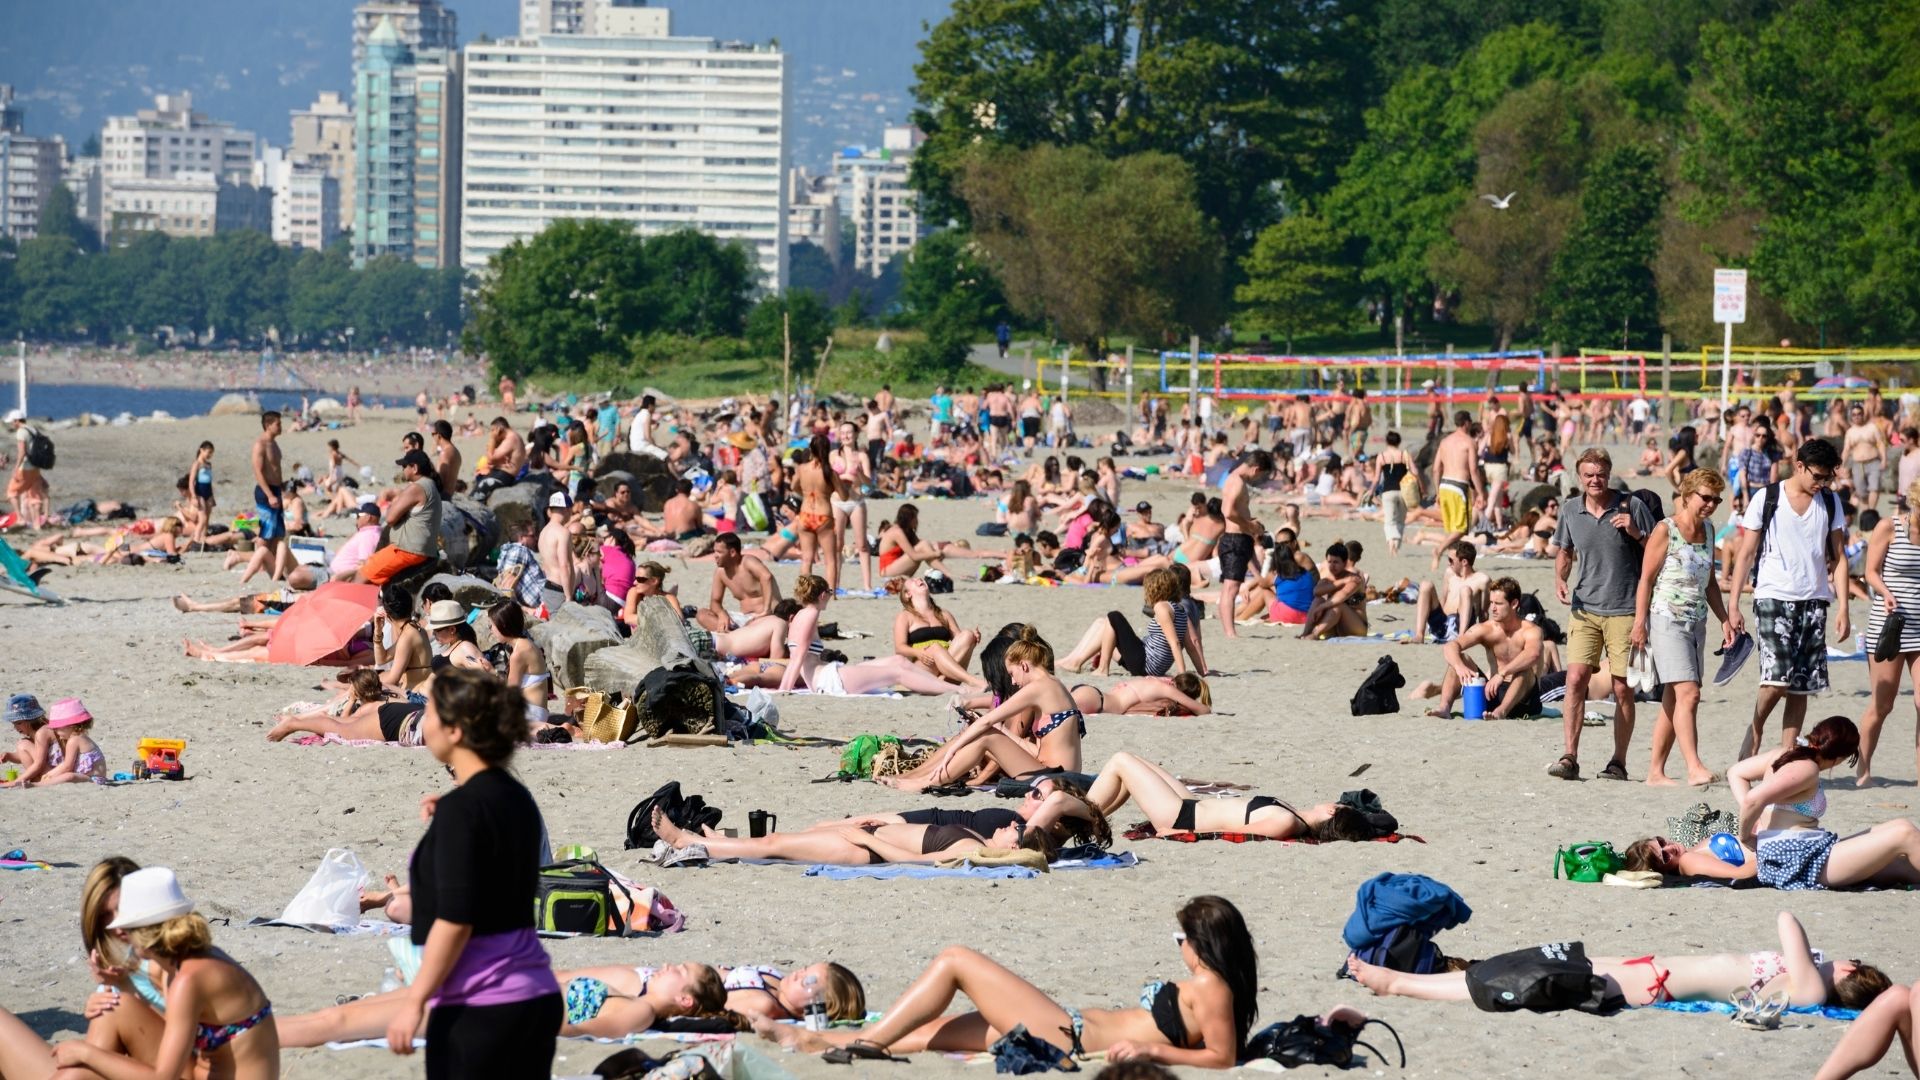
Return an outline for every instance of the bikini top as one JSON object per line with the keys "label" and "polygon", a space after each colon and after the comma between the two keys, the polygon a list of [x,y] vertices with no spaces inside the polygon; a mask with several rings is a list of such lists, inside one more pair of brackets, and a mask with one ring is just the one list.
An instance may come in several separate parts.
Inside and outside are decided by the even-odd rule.
{"label": "bikini top", "polygon": [[1185,1048],[1187,1044],[1187,1031],[1179,1004],[1179,989],[1177,983],[1166,981],[1152,981],[1143,986],[1140,998],[1140,1006],[1150,1011],[1156,1026],[1171,1046]]}
{"label": "bikini top", "polygon": [[907,643],[911,648],[936,643],[945,644],[951,642],[951,634],[943,624],[937,626],[917,627],[909,630],[907,637]]}
{"label": "bikini top", "polygon": [[1817,788],[1810,798],[1798,802],[1769,804],[1767,810],[1784,809],[1807,818],[1817,820],[1823,816],[1828,805],[1824,789]]}
{"label": "bikini top", "polygon": [[194,1050],[201,1054],[213,1053],[226,1045],[235,1038],[256,1026],[262,1021],[272,1015],[272,1007],[270,1001],[253,1014],[237,1023],[217,1025],[198,1024]]}
{"label": "bikini top", "polygon": [[1076,707],[1049,714],[1046,722],[1034,731],[1034,739],[1042,739],[1067,720],[1077,718],[1080,735],[1084,737],[1086,730],[1083,713]]}

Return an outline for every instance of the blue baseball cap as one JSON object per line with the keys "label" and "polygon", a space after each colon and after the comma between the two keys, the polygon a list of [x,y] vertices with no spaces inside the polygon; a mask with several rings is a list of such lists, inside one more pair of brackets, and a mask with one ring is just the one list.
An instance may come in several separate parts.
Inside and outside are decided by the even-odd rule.
{"label": "blue baseball cap", "polygon": [[44,718],[45,713],[35,695],[24,693],[10,695],[6,707],[6,722],[13,723]]}

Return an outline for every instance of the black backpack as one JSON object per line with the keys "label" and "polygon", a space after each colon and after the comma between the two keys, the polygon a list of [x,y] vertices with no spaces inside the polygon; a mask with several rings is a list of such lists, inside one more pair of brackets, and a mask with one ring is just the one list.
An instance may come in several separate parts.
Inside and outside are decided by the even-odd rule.
{"label": "black backpack", "polygon": [[1482,1010],[1493,1012],[1529,1011],[1533,1012],[1578,1011],[1607,1016],[1625,1007],[1624,997],[1610,989],[1607,979],[1597,975],[1580,942],[1552,943],[1499,955],[1470,966],[1464,973],[1471,1000]]}
{"label": "black backpack", "polygon": [[1405,686],[1405,680],[1392,656],[1382,656],[1374,669],[1364,680],[1351,699],[1350,706],[1352,716],[1380,715],[1397,713],[1400,707],[1395,690]]}
{"label": "black backpack", "polygon": [[[1756,549],[1753,572],[1757,581],[1758,566],[1767,544],[1771,526],[1780,504],[1780,482],[1776,481],[1763,489],[1759,545]],[[1842,514],[1839,496],[1829,490],[1816,490],[1816,501],[1826,512],[1826,527],[1821,534],[1825,539],[1826,567],[1830,571],[1837,557],[1843,557],[1843,553],[1836,553],[1831,536],[1835,520]]]}
{"label": "black backpack", "polygon": [[629,816],[625,844],[626,849],[651,848],[660,838],[653,828],[653,811],[657,806],[671,822],[681,828],[697,833],[708,827],[717,827],[723,816],[721,810],[707,805],[702,796],[683,797],[678,781],[670,781],[634,807]]}
{"label": "black backpack", "polygon": [[28,441],[25,454],[27,464],[37,469],[46,470],[54,468],[56,463],[55,447],[53,441],[41,431],[33,430]]}

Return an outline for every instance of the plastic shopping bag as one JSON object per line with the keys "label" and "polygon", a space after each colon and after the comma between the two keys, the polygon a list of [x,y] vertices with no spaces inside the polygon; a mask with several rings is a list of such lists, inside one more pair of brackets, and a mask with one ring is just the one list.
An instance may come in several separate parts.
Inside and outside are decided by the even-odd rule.
{"label": "plastic shopping bag", "polygon": [[330,849],[308,882],[292,900],[280,917],[283,922],[339,928],[355,926],[361,918],[359,903],[360,892],[370,875],[357,856],[350,849]]}

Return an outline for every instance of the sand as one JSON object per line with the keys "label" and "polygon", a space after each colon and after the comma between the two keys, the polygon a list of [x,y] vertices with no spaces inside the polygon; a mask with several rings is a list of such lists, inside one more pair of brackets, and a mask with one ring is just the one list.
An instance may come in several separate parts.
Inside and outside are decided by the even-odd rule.
{"label": "sand", "polygon": [[[1700,795],[1683,788],[1553,780],[1543,772],[1559,753],[1559,722],[1429,720],[1404,699],[1401,716],[1350,718],[1346,700],[1380,655],[1395,655],[1411,682],[1440,671],[1437,646],[1307,644],[1264,626],[1226,642],[1216,619],[1205,629],[1219,715],[1197,719],[1094,717],[1085,744],[1090,765],[1126,748],[1188,776],[1232,780],[1305,804],[1369,786],[1425,845],[1120,842],[1142,858],[1138,868],[1014,881],[823,881],[789,868],[725,866],[660,871],[621,849],[629,807],[667,779],[679,779],[744,828],[747,810],[772,810],[789,829],[848,813],[912,808],[928,801],[869,784],[808,784],[834,770],[837,750],[776,748],[522,753],[514,766],[540,800],[555,843],[588,843],[622,873],[664,890],[688,916],[687,932],[653,940],[572,940],[548,944],[557,964],[841,960],[863,976],[875,1007],[888,1003],[943,945],[964,942],[1003,960],[1061,1001],[1087,1006],[1132,1004],[1142,980],[1182,976],[1172,913],[1186,896],[1216,891],[1243,908],[1261,951],[1261,1023],[1350,1001],[1399,1027],[1414,1076],[1809,1076],[1844,1030],[1832,1021],[1792,1018],[1773,1035],[1738,1030],[1719,1017],[1643,1011],[1614,1018],[1495,1016],[1460,1005],[1377,999],[1332,975],[1345,954],[1339,935],[1360,882],[1380,871],[1426,872],[1456,887],[1476,910],[1473,921],[1441,938],[1448,953],[1480,957],[1549,940],[1583,939],[1593,955],[1774,948],[1775,912],[1794,910],[1829,956],[1870,958],[1903,982],[1920,975],[1911,895],[1680,889],[1642,892],[1556,882],[1549,873],[1556,844],[1650,835]],[[447,781],[425,750],[307,748],[264,741],[269,714],[290,701],[318,698],[321,670],[188,661],[177,646],[182,635],[225,638],[232,616],[176,614],[170,595],[229,596],[238,590],[213,555],[176,567],[61,570],[49,582],[74,602],[56,609],[0,598],[7,690],[84,698],[99,719],[95,734],[116,769],[125,769],[140,736],[184,736],[191,779],[183,783],[0,792],[0,844],[65,866],[0,876],[0,1003],[47,1035],[81,1029],[78,1011],[91,987],[77,932],[76,899],[85,868],[108,853],[175,867],[224,947],[258,976],[281,1012],[301,1012],[376,989],[387,961],[384,940],[240,927],[249,916],[277,914],[329,847],[350,847],[376,871],[401,872],[421,829],[418,800]],[[56,505],[84,495],[159,504],[202,437],[220,445],[218,495],[229,511],[241,500],[248,417],[65,432],[53,481]],[[1063,649],[1109,607],[1136,615],[1140,594],[1130,590],[990,586],[963,580],[944,606],[990,633],[1008,619],[1032,619]],[[947,724],[935,699],[799,699],[780,701],[786,727],[838,739],[868,731],[939,736]],[[1887,736],[1879,769],[1895,783],[1860,793],[1836,775],[1829,824],[1842,833],[1914,811],[1914,772],[1904,703]],[[1700,726],[1708,763],[1728,766],[1753,695],[1751,670],[1730,689],[1708,689]],[[422,1064],[373,1050],[288,1052],[288,1076],[418,1076]],[[1305,533],[1316,551],[1341,536],[1367,543],[1363,568],[1382,581],[1425,572],[1425,552],[1388,560],[1376,523],[1310,520]],[[406,422],[395,416],[338,433],[352,456],[388,467]],[[1861,711],[1867,666],[1842,662],[1812,716]],[[925,502],[923,533],[970,537],[985,504]],[[894,600],[837,601],[827,618],[883,636],[896,609]],[[1171,482],[1127,485],[1169,521],[1187,492]],[[585,1074],[610,1048],[563,1041],[556,1073]],[[1544,563],[1492,562],[1550,601],[1552,569]],[[683,597],[704,598],[708,571],[669,563]],[[322,432],[286,437],[287,460],[319,461]],[[1643,776],[1653,712],[1643,707],[1629,768]],[[1606,761],[1607,731],[1586,730],[1588,772]],[[923,1054],[912,1074],[959,1075],[962,1066]],[[1409,626],[1411,607],[1374,607],[1385,630]],[[782,1056],[798,1075],[830,1074],[818,1060]],[[885,636],[850,643],[856,660],[883,646]],[[1732,804],[1724,785],[1704,797],[1718,807]],[[977,795],[948,805],[983,806],[995,800]]]}

